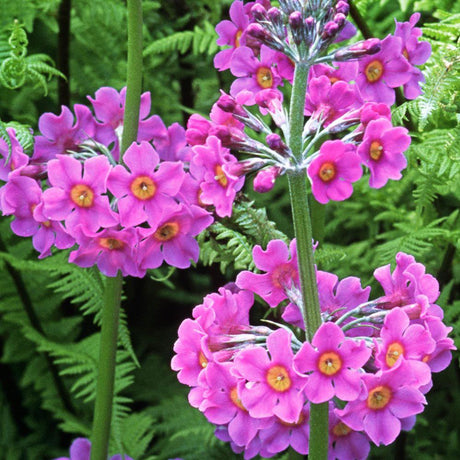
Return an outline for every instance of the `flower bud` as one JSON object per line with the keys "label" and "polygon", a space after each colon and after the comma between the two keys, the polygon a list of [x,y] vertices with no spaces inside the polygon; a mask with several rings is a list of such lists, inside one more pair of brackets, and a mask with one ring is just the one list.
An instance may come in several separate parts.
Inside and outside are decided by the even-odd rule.
{"label": "flower bud", "polygon": [[257,23],[250,23],[246,29],[246,34],[262,42],[266,42],[271,40],[271,37],[268,31],[266,31],[264,27],[261,25]]}
{"label": "flower bud", "polygon": [[340,13],[339,13],[334,16],[334,21],[340,28],[344,25],[346,20],[346,16]]}
{"label": "flower bud", "polygon": [[266,136],[266,140],[269,147],[273,150],[285,156],[289,156],[290,151],[288,147],[283,141],[279,135],[275,133],[273,133]]}
{"label": "flower bud", "polygon": [[282,16],[281,12],[278,8],[274,7],[273,7],[268,10],[267,14],[269,19],[273,24],[277,26],[282,25]]}
{"label": "flower bud", "polygon": [[258,172],[254,179],[253,183],[253,187],[256,192],[261,193],[265,193],[269,191],[273,188],[276,179],[280,174],[281,171],[279,167],[272,166],[262,170]]}
{"label": "flower bud", "polygon": [[321,36],[324,39],[329,39],[333,37],[338,33],[339,29],[339,28],[338,24],[333,21],[328,21],[324,26]]}
{"label": "flower bud", "polygon": [[380,51],[381,47],[381,41],[376,38],[372,38],[367,40],[361,41],[347,47],[337,50],[335,54],[333,59],[338,62],[345,61],[353,59],[357,59],[362,56],[375,54]]}
{"label": "flower bud", "polygon": [[335,9],[337,13],[340,13],[346,16],[347,15],[348,15],[349,10],[349,6],[347,1],[339,0],[336,5]]}
{"label": "flower bud", "polygon": [[225,112],[235,114],[242,116],[246,116],[246,112],[243,107],[239,104],[237,102],[233,97],[229,95],[224,93],[220,97],[217,102],[218,107]]}
{"label": "flower bud", "polygon": [[262,21],[266,20],[267,16],[267,12],[265,8],[260,4],[255,3],[252,7],[250,11],[252,16],[253,16],[256,21]]}

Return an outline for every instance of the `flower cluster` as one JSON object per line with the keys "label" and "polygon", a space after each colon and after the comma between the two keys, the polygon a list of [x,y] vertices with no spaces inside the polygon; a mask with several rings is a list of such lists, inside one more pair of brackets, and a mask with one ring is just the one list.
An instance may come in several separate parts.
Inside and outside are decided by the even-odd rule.
{"label": "flower cluster", "polygon": [[233,176],[224,166],[236,161],[218,139],[210,137],[205,144],[192,148],[187,144],[184,129],[176,123],[167,128],[158,116],[148,116],[150,109],[150,93],[144,93],[141,98],[138,138],[126,151],[121,162],[119,147],[124,115],[125,89],[120,92],[104,86],[96,92],[94,99],[89,97],[95,117],[87,106],[74,105],[75,117],[69,109],[63,106],[60,116],[45,112],[38,121],[41,134],[35,136],[32,156],[27,155],[18,141],[14,129],[7,128],[8,141],[0,139],[0,179],[7,183],[0,189],[0,209],[4,215],[14,215],[10,228],[19,236],[32,236],[33,245],[40,253],[40,259],[50,255],[52,246],[62,249],[74,248],[68,260],[86,268],[95,264],[106,276],[115,276],[119,269],[125,275],[144,277],[146,270],[159,267],[163,262],[179,268],[189,268],[191,261],[198,261],[199,247],[194,237],[213,222],[213,216],[206,207],[213,204],[218,215],[230,215],[235,192],[242,187],[244,178]]}
{"label": "flower cluster", "polygon": [[[264,251],[259,245],[254,248],[253,257],[259,273],[245,271],[239,274],[235,284],[230,284],[205,297],[202,304],[193,308],[193,319],[185,319],[180,326],[171,365],[181,383],[190,386],[189,403],[203,413],[216,427],[216,437],[229,442],[235,452],[244,452],[245,459],[260,455],[270,457],[290,446],[301,454],[308,454],[309,404],[329,402],[330,421],[329,442],[330,459],[363,459],[367,457],[371,443],[388,445],[393,442],[401,431],[410,429],[426,403],[425,395],[431,387],[431,373],[441,371],[448,366],[454,345],[448,334],[452,329],[444,325],[442,309],[435,303],[439,295],[438,283],[412,256],[398,252],[394,272],[389,265],[375,269],[374,275],[385,294],[369,302],[370,287],[362,288],[359,278],[349,277],[339,281],[335,274],[316,270],[322,323],[310,342],[299,341],[298,334],[304,326],[301,313],[302,297],[300,293],[295,240],[288,247],[282,240],[272,240]],[[256,293],[272,308],[278,307],[287,323],[275,329],[250,325],[249,314]]]}
{"label": "flower cluster", "polygon": [[[70,447],[70,457],[60,457],[53,460],[90,460],[91,448],[91,443],[88,439],[84,438],[76,438],[72,443]],[[130,456],[117,454],[111,457],[110,460],[133,460]]]}
{"label": "flower cluster", "polygon": [[[371,39],[341,47],[328,55],[329,44],[351,38],[356,30],[346,19],[349,8],[347,1],[332,2],[328,0],[313,2],[279,1],[280,7],[273,7],[268,0],[258,0],[244,4],[241,0],[235,0],[230,7],[230,19],[217,24],[218,44],[228,46],[216,55],[214,63],[218,70],[229,70],[236,78],[230,89],[230,95],[223,93],[212,109],[209,120],[194,114],[189,120],[186,134],[188,142],[193,145],[207,144],[208,137],[217,137],[225,147],[251,156],[235,164],[234,156],[223,162],[223,169],[232,172],[235,178],[255,171],[254,190],[264,192],[271,190],[278,176],[290,171],[307,170],[314,197],[321,203],[349,198],[353,191],[353,184],[363,176],[363,166],[369,170],[369,187],[382,188],[390,179],[399,180],[407,163],[404,153],[411,142],[406,128],[392,126],[390,106],[395,102],[395,89],[402,86],[405,97],[412,99],[421,94],[422,72],[416,67],[427,60],[431,51],[429,43],[420,41],[421,30],[415,26],[420,17],[418,13],[412,15],[409,22],[396,23],[396,32],[382,40]],[[304,114],[306,118],[301,155],[294,155],[288,147],[290,119],[283,105],[283,95],[280,89],[285,81],[293,83],[294,65],[303,65],[310,64]],[[318,148],[318,140],[341,134],[341,139],[327,140]],[[251,137],[246,128],[253,130],[258,136]],[[268,113],[273,123],[263,121]],[[270,126],[275,126],[282,132],[273,132]],[[227,194],[228,204],[233,196]]]}

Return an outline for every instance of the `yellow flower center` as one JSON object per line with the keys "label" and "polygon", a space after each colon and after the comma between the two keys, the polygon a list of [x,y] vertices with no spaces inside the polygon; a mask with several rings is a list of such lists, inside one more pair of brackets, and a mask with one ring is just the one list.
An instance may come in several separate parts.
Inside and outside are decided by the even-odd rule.
{"label": "yellow flower center", "polygon": [[233,403],[240,409],[246,412],[247,412],[246,408],[243,405],[238,395],[237,391],[237,387],[233,387],[230,392],[230,398]]}
{"label": "yellow flower center", "polygon": [[279,418],[278,417],[278,422],[282,425],[288,427],[295,427],[299,426],[305,421],[305,417],[303,413],[300,413],[298,420],[295,422],[291,422],[293,423],[286,422]]}
{"label": "yellow flower center", "polygon": [[376,388],[372,389],[369,393],[367,400],[367,405],[369,409],[376,410],[382,409],[390,402],[392,393],[389,387],[383,386],[377,386]]}
{"label": "yellow flower center", "polygon": [[234,44],[235,48],[241,47],[240,46],[240,40],[243,32],[241,31],[243,30],[238,30],[235,36],[235,39]]}
{"label": "yellow flower center", "polygon": [[319,358],[318,363],[318,367],[320,372],[328,376],[332,376],[339,372],[342,366],[342,362],[340,357],[337,353],[333,352],[327,352],[322,354]]}
{"label": "yellow flower center", "polygon": [[408,60],[409,60],[409,56],[408,52],[406,48],[405,47],[402,53],[404,57]]}
{"label": "yellow flower center", "polygon": [[135,197],[141,200],[147,200],[151,198],[155,195],[156,190],[156,186],[153,180],[148,176],[137,176],[132,182],[130,187],[131,191]]}
{"label": "yellow flower center", "polygon": [[385,358],[386,363],[389,367],[393,367],[396,362],[398,361],[399,357],[403,355],[404,351],[404,350],[403,346],[399,343],[397,342],[393,342],[388,348],[386,354],[386,360]]}
{"label": "yellow flower center", "polygon": [[336,174],[336,169],[334,164],[330,162],[326,162],[321,165],[321,166],[319,170],[319,176],[322,181],[327,183],[334,179],[334,178]]}
{"label": "yellow flower center", "polygon": [[215,170],[215,179],[221,186],[225,188],[228,184],[228,180],[226,175],[225,174],[221,165],[216,165]]}
{"label": "yellow flower center", "polygon": [[259,67],[256,73],[256,79],[259,86],[265,89],[270,88],[273,86],[273,76],[271,71],[270,68],[266,67]]}
{"label": "yellow flower center", "polygon": [[155,238],[160,241],[167,241],[175,237],[179,231],[179,226],[177,222],[169,222],[165,224],[158,228],[154,234],[154,238]]}
{"label": "yellow flower center", "polygon": [[198,362],[200,367],[204,369],[207,366],[208,362],[208,361],[204,355],[202,351],[200,351],[198,357]]}
{"label": "yellow flower center", "polygon": [[372,83],[377,81],[382,77],[383,73],[383,67],[382,63],[378,60],[373,60],[366,66],[365,70],[365,74],[368,81]]}
{"label": "yellow flower center", "polygon": [[340,437],[348,435],[352,430],[352,429],[342,422],[339,422],[332,428],[332,432],[335,436]]}
{"label": "yellow flower center", "polygon": [[112,237],[108,237],[106,238],[99,238],[99,245],[104,248],[106,249],[113,250],[117,250],[123,248],[124,244],[124,242]]}
{"label": "yellow flower center", "polygon": [[84,184],[78,184],[73,186],[70,192],[70,196],[72,201],[78,206],[83,208],[87,208],[93,206],[94,197],[94,193],[92,189],[88,186]]}
{"label": "yellow flower center", "polygon": [[287,370],[284,366],[278,365],[273,365],[267,372],[266,379],[269,386],[278,392],[284,392],[288,390],[291,386],[291,380],[289,374]]}
{"label": "yellow flower center", "polygon": [[378,161],[381,157],[384,151],[383,152],[383,147],[379,141],[375,140],[376,141],[372,141],[370,146],[369,153],[370,156],[372,160]]}

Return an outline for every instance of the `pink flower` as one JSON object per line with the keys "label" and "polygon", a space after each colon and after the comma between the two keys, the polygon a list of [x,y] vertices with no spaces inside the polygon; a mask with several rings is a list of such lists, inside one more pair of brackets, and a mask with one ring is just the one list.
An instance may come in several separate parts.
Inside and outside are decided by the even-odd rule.
{"label": "pink flower", "polygon": [[408,364],[412,364],[416,366],[428,366],[421,362],[424,357],[434,351],[435,347],[435,342],[432,338],[430,332],[423,326],[419,324],[410,324],[409,318],[401,308],[394,308],[385,318],[384,325],[380,332],[381,343],[375,358],[377,366],[382,369],[388,369],[394,366],[399,359],[409,360]]}
{"label": "pink flower", "polygon": [[78,151],[80,147],[83,143],[87,142],[91,145],[95,141],[103,144],[108,145],[116,140],[113,130],[110,126],[97,123],[88,107],[78,104],[74,105],[76,120],[74,125],[74,116],[68,107],[62,106],[61,114],[58,116],[51,113],[46,113],[41,116],[38,123],[39,129],[43,136],[35,136],[34,153],[32,159],[35,162],[46,161],[54,158],[59,154],[65,154],[69,151]]}
{"label": "pink flower", "polygon": [[152,228],[140,228],[139,231],[143,237],[139,247],[141,256],[140,265],[142,269],[157,268],[164,261],[168,264],[180,268],[186,268],[190,266],[190,260],[197,262],[199,254],[199,247],[194,237],[207,227],[213,222],[212,216],[205,210],[196,206],[187,207],[182,204],[175,204],[164,209],[161,220]]}
{"label": "pink flower", "polygon": [[394,441],[400,432],[401,428],[401,420],[422,412],[426,403],[425,397],[413,384],[413,375],[404,368],[401,360],[400,364],[387,371],[381,372],[374,375],[365,374],[362,378],[367,390],[357,399],[348,403],[344,409],[334,411],[340,420],[354,430],[359,431],[363,430],[377,446],[382,443],[388,445]]}
{"label": "pink flower", "polygon": [[110,227],[118,223],[118,216],[111,210],[107,196],[103,195],[106,191],[106,184],[111,168],[106,156],[98,156],[90,158],[84,162],[84,169],[82,178],[82,163],[73,157],[59,154],[56,160],[51,160],[48,164],[48,177],[52,187],[43,192],[43,213],[46,218],[59,221],[64,219],[67,230],[72,234],[72,229],[78,225],[82,225],[91,232],[95,232],[101,227]]}
{"label": "pink flower", "polygon": [[216,136],[211,136],[207,138],[205,145],[195,145],[193,148],[194,154],[190,166],[190,170],[192,174],[197,180],[201,181],[201,188],[202,192],[200,196],[201,202],[205,204],[214,204],[218,217],[226,217],[232,215],[232,207],[236,192],[240,190],[244,183],[244,177],[237,177],[229,173],[226,168],[228,164],[236,163],[237,161],[227,148],[223,148],[220,140]]}
{"label": "pink flower", "polygon": [[359,71],[356,82],[364,99],[368,101],[382,102],[388,105],[392,105],[395,100],[395,93],[393,88],[403,85],[409,81],[411,77],[411,67],[402,54],[402,42],[400,38],[391,36],[387,36],[381,43],[381,49],[378,53],[371,55],[362,57],[359,61]]}
{"label": "pink flower", "polygon": [[292,368],[293,360],[293,353],[291,347],[291,333],[283,329],[279,329],[268,336],[267,341],[267,346],[270,357],[264,348],[257,346],[247,348],[238,353],[235,358],[235,373],[246,379],[248,383],[239,385],[239,393],[243,404],[251,416],[258,418],[268,417],[275,415],[287,423],[293,423],[297,422],[305,402],[302,392],[306,378],[298,375]]}
{"label": "pink flower", "polygon": [[10,173],[16,173],[29,163],[29,159],[28,155],[24,153],[23,148],[17,139],[15,131],[13,128],[5,128],[11,144],[11,149],[3,138],[0,138],[0,158],[3,157],[0,161],[0,180],[7,182]]}
{"label": "pink flower", "polygon": [[393,128],[392,123],[385,118],[381,118],[369,122],[365,131],[363,141],[359,146],[357,151],[363,162],[370,169],[370,173],[369,185],[374,188],[381,188],[387,183],[388,179],[400,180],[401,176],[401,170],[405,168],[407,164],[406,158],[403,153],[410,145],[411,139],[406,128],[398,127]]}
{"label": "pink flower", "polygon": [[403,85],[404,95],[407,99],[414,99],[422,93],[419,84],[425,81],[424,77],[421,71],[414,66],[424,64],[431,55],[431,46],[429,42],[423,41],[419,41],[419,38],[422,34],[422,30],[414,26],[420,18],[420,13],[414,13],[407,22],[400,23],[396,21],[395,37],[401,38],[402,42],[402,54],[412,66],[411,73],[411,77],[408,82]]}
{"label": "pink flower", "polygon": [[211,355],[207,349],[202,346],[202,340],[206,335],[199,323],[190,319],[185,319],[181,324],[178,331],[178,338],[174,345],[174,352],[177,354],[172,358],[171,367],[174,371],[178,371],[178,380],[183,384],[194,386],[198,385],[198,378],[203,369],[207,366],[209,361],[213,361]]}
{"label": "pink flower", "polygon": [[120,269],[123,276],[132,276],[143,277],[146,272],[139,270],[136,261],[136,255],[138,240],[137,232],[133,228],[128,228],[121,230],[114,228],[105,229],[98,233],[90,232],[79,226],[74,231],[74,236],[79,247],[70,253],[69,258],[69,262],[74,263],[82,267],[89,267],[96,264],[101,272],[108,277],[115,277]]}
{"label": "pink flower", "polygon": [[335,396],[342,400],[351,401],[357,398],[361,391],[361,377],[358,371],[369,359],[371,351],[362,340],[358,344],[352,339],[346,338],[341,328],[334,323],[328,322],[322,324],[316,332],[311,343],[305,342],[294,358],[295,368],[302,373],[310,373],[304,390],[307,397],[312,403],[321,403],[329,400]]}
{"label": "pink flower", "polygon": [[238,0],[234,1],[230,7],[229,13],[231,20],[222,20],[216,27],[216,31],[220,37],[217,40],[217,44],[222,46],[230,44],[231,48],[223,50],[217,53],[214,59],[214,66],[220,71],[222,71],[230,68],[231,59],[233,54],[236,49],[245,44],[245,39],[244,32],[249,23],[249,17],[245,14],[243,2]]}
{"label": "pink flower", "polygon": [[[91,448],[91,443],[88,439],[84,438],[76,438],[72,443],[70,449],[70,457],[60,457],[53,460],[90,460]],[[130,456],[117,454],[111,457],[110,460],[133,460]]]}
{"label": "pink flower", "polygon": [[234,51],[232,58],[230,69],[233,75],[238,77],[233,83],[230,90],[230,95],[235,96],[243,90],[247,90],[254,94],[265,89],[275,89],[282,84],[282,80],[275,66],[277,58],[277,52],[262,44],[260,54],[260,60],[255,57],[253,52],[250,48],[243,46]]}
{"label": "pink flower", "polygon": [[328,455],[328,460],[333,460],[337,459],[344,460],[364,460],[368,457],[370,449],[369,439],[364,433],[353,430],[340,420],[333,411],[330,411],[329,416],[329,441],[330,443]]}
{"label": "pink flower", "polygon": [[361,98],[354,85],[351,85],[344,81],[339,81],[332,83],[331,79],[325,75],[311,79],[306,96],[305,115],[310,115],[326,126],[356,106],[361,103]]}
{"label": "pink flower", "polygon": [[283,300],[287,298],[286,291],[299,284],[298,273],[296,247],[295,239],[291,241],[289,249],[286,244],[281,240],[270,240],[265,251],[258,245],[253,248],[253,257],[256,267],[267,273],[257,274],[247,271],[241,272],[237,277],[236,284],[243,289],[247,289],[261,296],[271,307],[275,307]]}
{"label": "pink flower", "polygon": [[313,160],[308,168],[308,175],[312,183],[312,193],[317,201],[324,204],[332,200],[341,201],[350,197],[353,191],[352,182],[359,180],[362,175],[362,170],[360,164],[360,157],[356,154],[355,147],[351,144],[346,144],[339,140],[327,141],[321,145],[318,157]]}
{"label": "pink flower", "polygon": [[118,199],[117,203],[121,224],[126,227],[132,227],[147,221],[153,227],[161,220],[164,208],[175,204],[174,196],[178,193],[185,175],[182,164],[178,162],[164,162],[155,170],[159,162],[159,156],[152,146],[146,142],[141,142],[140,144],[134,143],[127,149],[123,157],[124,162],[130,171],[121,165],[115,166],[111,172],[107,184],[108,188]]}

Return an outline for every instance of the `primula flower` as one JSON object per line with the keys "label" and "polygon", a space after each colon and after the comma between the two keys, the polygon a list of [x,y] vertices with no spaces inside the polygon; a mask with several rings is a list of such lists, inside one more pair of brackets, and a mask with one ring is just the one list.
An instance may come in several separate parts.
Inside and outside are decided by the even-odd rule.
{"label": "primula flower", "polygon": [[348,83],[355,80],[358,72],[358,61],[348,61],[346,62],[341,62],[333,63],[334,67],[324,64],[317,64],[312,66],[309,71],[308,79],[309,83],[312,79],[322,76],[325,76],[329,78],[331,85],[339,81],[343,81]]}
{"label": "primula flower", "polygon": [[140,265],[142,269],[152,268],[156,268],[160,266],[164,260],[168,265],[180,268],[186,268],[190,266],[190,260],[197,262],[199,254],[199,245],[193,237],[197,235],[211,224],[213,220],[212,216],[202,208],[195,206],[186,207],[185,205],[175,203],[163,209],[162,217],[153,228],[140,228],[139,231],[142,236],[142,240],[139,247],[139,252],[141,255]]}
{"label": "primula flower", "polygon": [[344,334],[340,327],[330,321],[322,324],[316,332],[311,343],[305,342],[294,358],[295,369],[302,373],[310,373],[304,390],[307,397],[312,403],[321,403],[329,400],[336,395],[340,400],[351,401],[357,398],[361,391],[361,377],[358,371],[369,359],[371,351],[362,340],[358,344],[352,339],[346,339]]}
{"label": "primula flower", "polygon": [[359,398],[348,403],[344,409],[334,411],[341,421],[354,430],[365,432],[376,445],[382,444],[387,445],[393,442],[399,434],[401,429],[401,420],[423,411],[426,400],[422,393],[413,385],[415,376],[400,362],[388,371],[380,372],[374,375],[366,374],[362,376],[366,389]]}
{"label": "primula flower", "polygon": [[367,101],[383,102],[388,105],[392,105],[395,100],[395,93],[394,88],[401,86],[408,82],[411,77],[411,67],[402,54],[402,42],[400,38],[391,36],[387,36],[381,43],[381,49],[378,53],[368,56],[363,56],[359,61],[359,72],[356,81],[363,97]]}
{"label": "primula flower", "polygon": [[229,173],[226,168],[227,164],[237,163],[237,161],[227,148],[222,147],[221,141],[216,136],[211,136],[207,138],[205,145],[195,145],[193,148],[194,154],[190,166],[191,173],[195,178],[201,182],[201,190],[200,199],[202,203],[215,205],[217,216],[222,217],[231,216],[233,202],[237,191],[241,189],[244,183],[244,177],[237,177]]}
{"label": "primula flower", "polygon": [[[90,460],[91,448],[91,443],[88,439],[84,438],[76,438],[72,443],[70,449],[70,457],[60,457],[53,460]],[[110,460],[133,460],[130,456],[118,454],[111,457],[110,456]]]}
{"label": "primula flower", "polygon": [[363,162],[370,170],[369,186],[375,188],[381,188],[387,183],[388,179],[400,180],[401,176],[401,171],[407,166],[407,161],[403,153],[409,147],[411,140],[407,130],[402,127],[393,127],[390,121],[385,118],[381,118],[369,122],[364,133],[364,137],[362,142],[359,146],[357,152],[361,157]]}
{"label": "primula flower", "polygon": [[199,375],[212,359],[211,353],[202,344],[204,338],[206,334],[198,322],[187,318],[180,325],[178,331],[178,338],[174,345],[174,351],[176,354],[171,361],[171,367],[174,371],[178,371],[178,379],[181,383],[192,387],[198,385],[198,379]]}
{"label": "primula flower", "polygon": [[140,277],[144,276],[145,271],[139,270],[136,260],[136,255],[138,240],[137,232],[132,228],[128,228],[120,230],[116,228],[109,228],[97,233],[87,231],[80,226],[74,230],[73,234],[79,247],[70,253],[69,258],[69,262],[74,263],[82,267],[89,267],[96,264],[101,272],[108,277],[115,277],[119,269],[124,277],[129,275]]}
{"label": "primula flower", "polygon": [[363,460],[367,459],[370,449],[370,444],[369,439],[366,434],[353,430],[340,420],[333,411],[329,411],[329,441],[328,460]]}
{"label": "primula flower", "polygon": [[230,45],[232,48],[225,49],[217,53],[214,59],[214,66],[220,71],[222,71],[230,68],[231,59],[233,54],[236,49],[245,44],[245,36],[244,32],[249,23],[249,18],[244,9],[243,1],[238,0],[233,2],[230,8],[229,13],[231,20],[222,20],[216,27],[216,31],[219,36],[216,43],[221,46]]}
{"label": "primula flower", "polygon": [[123,161],[129,169],[129,171],[122,165],[115,166],[111,172],[107,182],[108,189],[118,198],[117,204],[120,215],[120,223],[126,227],[132,227],[147,221],[154,228],[161,219],[165,208],[175,204],[174,196],[178,193],[185,175],[182,164],[178,162],[162,162],[156,171],[155,169],[160,161],[158,154],[148,142],[141,142],[140,144],[134,143],[127,149],[123,157]]}
{"label": "primula flower", "polygon": [[17,141],[15,130],[12,128],[5,128],[11,144],[11,149],[3,138],[0,138],[0,158],[3,157],[0,161],[0,180],[4,181],[6,182],[11,173],[16,173],[29,163],[29,159],[28,155],[24,153],[22,145]]}
{"label": "primula flower", "polygon": [[263,419],[258,419],[251,417],[243,405],[238,394],[237,386],[240,379],[232,375],[231,371],[233,367],[233,363],[218,363],[210,362],[203,373],[206,386],[203,395],[205,396],[199,406],[199,410],[203,413],[210,422],[219,425],[226,425],[231,439],[238,445],[247,445],[256,435],[260,427],[267,425],[267,420]]}
{"label": "primula flower", "polygon": [[41,116],[38,122],[39,130],[43,135],[39,136],[35,136],[34,153],[32,159],[35,162],[46,161],[54,158],[60,154],[65,154],[71,151],[78,151],[80,146],[85,143],[93,145],[95,141],[105,145],[109,145],[116,140],[113,130],[109,125],[97,123],[88,107],[79,104],[75,104],[74,108],[76,120],[74,124],[74,116],[68,107],[62,106],[61,114],[58,116],[51,113],[46,113]]}
{"label": "primula flower", "polygon": [[283,329],[279,329],[268,336],[267,341],[267,346],[270,357],[264,348],[256,346],[244,349],[237,354],[234,361],[235,365],[234,373],[246,379],[248,383],[241,382],[239,388],[240,399],[250,415],[256,418],[263,418],[275,415],[287,423],[294,423],[298,421],[305,401],[302,392],[306,379],[295,373],[292,367],[293,361],[293,353],[291,347],[291,333]]}
{"label": "primula flower", "polygon": [[82,225],[91,232],[95,232],[101,227],[110,227],[118,223],[118,216],[111,210],[107,196],[102,194],[106,192],[106,184],[111,168],[106,156],[98,156],[87,159],[84,163],[84,169],[82,177],[82,163],[73,157],[59,154],[57,158],[48,162],[48,179],[52,186],[43,192],[43,214],[49,219],[60,221],[65,220],[66,229],[71,233],[77,225]]}
{"label": "primula flower", "polygon": [[261,296],[271,307],[275,307],[283,300],[287,298],[286,291],[299,284],[298,277],[298,273],[296,247],[295,239],[291,241],[289,248],[282,240],[270,240],[265,251],[258,245],[253,248],[253,257],[256,267],[267,273],[257,274],[247,271],[243,271],[237,276],[236,283],[240,288],[247,289]]}
{"label": "primula flower", "polygon": [[429,42],[418,40],[422,33],[420,28],[414,27],[420,18],[420,13],[413,13],[408,22],[400,23],[396,21],[395,36],[401,38],[402,42],[402,54],[412,66],[411,73],[411,77],[408,82],[403,85],[404,96],[408,99],[414,99],[422,93],[419,84],[425,81],[424,77],[421,71],[414,66],[424,64],[428,59],[431,53],[431,46]]}
{"label": "primula flower", "polygon": [[378,349],[375,359],[376,364],[382,369],[386,370],[392,367],[401,359],[409,360],[408,364],[416,366],[428,366],[420,360],[435,350],[435,342],[432,338],[430,332],[423,326],[419,324],[410,324],[409,318],[401,308],[394,308],[385,318],[384,324],[380,332],[380,337],[382,341]]}
{"label": "primula flower", "polygon": [[230,70],[234,76],[239,77],[231,84],[230,95],[235,96],[243,90],[247,90],[254,94],[265,89],[275,89],[283,82],[275,66],[277,59],[277,52],[263,45],[260,52],[260,60],[255,57],[253,51],[249,48],[245,46],[238,48],[234,53],[231,62]]}
{"label": "primula flower", "polygon": [[354,85],[350,85],[344,81],[338,81],[333,83],[328,76],[322,75],[322,76],[311,79],[306,96],[306,101],[304,115],[310,115],[325,126],[327,126],[332,122],[361,103],[361,98]]}
{"label": "primula flower", "polygon": [[309,408],[307,403],[303,408],[297,421],[292,423],[287,423],[279,418],[275,417],[272,423],[266,428],[262,427],[259,432],[258,436],[263,447],[263,453],[264,458],[270,457],[275,454],[284,451],[290,446],[297,452],[307,456],[309,449]]}
{"label": "primula flower", "polygon": [[425,267],[421,264],[416,262],[414,257],[399,251],[396,255],[396,267],[392,274],[390,264],[377,268],[374,272],[374,277],[379,281],[386,295],[378,300],[389,303],[393,307],[416,303],[418,295],[425,295],[431,303],[435,302],[439,295],[439,282],[431,275],[425,273]]}
{"label": "primula flower", "polygon": [[312,183],[312,193],[317,201],[324,204],[331,200],[340,201],[344,200],[350,197],[353,191],[352,182],[359,180],[362,175],[362,170],[360,164],[360,157],[356,154],[355,147],[351,144],[347,144],[339,140],[327,141],[321,145],[319,154],[311,163],[308,168],[308,175]]}

